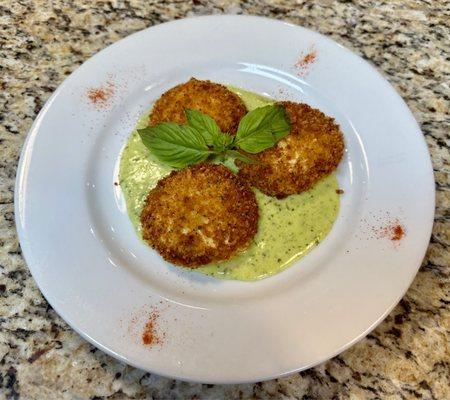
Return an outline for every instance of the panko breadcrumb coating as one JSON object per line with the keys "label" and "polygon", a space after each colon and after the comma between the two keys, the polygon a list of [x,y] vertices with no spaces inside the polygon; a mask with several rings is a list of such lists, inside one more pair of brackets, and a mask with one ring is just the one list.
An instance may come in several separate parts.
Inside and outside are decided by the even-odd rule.
{"label": "panko breadcrumb coating", "polygon": [[240,98],[223,85],[207,81],[203,81],[192,78],[187,82],[176,86],[164,93],[156,102],[151,113],[150,120],[150,125],[155,125],[162,122],[174,122],[180,124],[186,124],[185,109],[196,109],[213,118],[223,132],[235,134],[241,118],[247,113],[246,107]]}
{"label": "panko breadcrumb coating", "polygon": [[305,104],[286,101],[277,103],[284,106],[291,123],[291,132],[281,140],[275,146],[255,155],[247,155],[258,161],[258,164],[247,164],[238,160],[239,176],[251,185],[256,187],[266,194],[280,199],[307,190],[323,177],[329,174],[336,169],[343,155],[344,149],[344,139],[339,127],[332,118],[328,117],[320,111]]}
{"label": "panko breadcrumb coating", "polygon": [[142,232],[144,240],[161,254],[164,259],[175,264],[194,268],[204,264],[225,260],[246,249],[257,232],[259,212],[254,192],[243,182],[224,166],[206,163],[201,163],[174,172],[159,181],[156,187],[149,193],[141,215]]}

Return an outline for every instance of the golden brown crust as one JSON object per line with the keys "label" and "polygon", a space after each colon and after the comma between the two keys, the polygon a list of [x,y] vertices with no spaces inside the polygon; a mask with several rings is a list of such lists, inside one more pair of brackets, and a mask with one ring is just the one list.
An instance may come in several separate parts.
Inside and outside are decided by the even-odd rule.
{"label": "golden brown crust", "polygon": [[144,240],[161,254],[163,258],[172,263],[194,268],[207,263],[225,260],[247,248],[257,231],[259,212],[254,192],[228,169],[222,165],[202,163],[173,172],[159,181],[156,187],[149,193],[141,215],[142,230]]}
{"label": "golden brown crust", "polygon": [[228,132],[235,135],[239,123],[242,117],[247,113],[247,109],[241,99],[223,85],[207,81],[203,81],[192,78],[187,82],[176,86],[164,93],[156,102],[153,108],[150,118],[150,125],[155,125],[162,122],[173,122],[181,124],[186,124],[185,109],[197,109],[213,118],[220,128],[222,132]]}
{"label": "golden brown crust", "polygon": [[305,104],[286,101],[278,103],[285,107],[291,123],[291,130],[288,136],[279,141],[277,145],[258,154],[249,156],[259,161],[260,164],[248,164],[238,161],[237,163],[240,168],[239,176],[253,186],[258,188],[267,195],[283,198],[307,190],[323,177],[329,174],[336,169],[343,155],[344,147],[344,139],[339,127],[332,118],[328,117],[320,111]]}

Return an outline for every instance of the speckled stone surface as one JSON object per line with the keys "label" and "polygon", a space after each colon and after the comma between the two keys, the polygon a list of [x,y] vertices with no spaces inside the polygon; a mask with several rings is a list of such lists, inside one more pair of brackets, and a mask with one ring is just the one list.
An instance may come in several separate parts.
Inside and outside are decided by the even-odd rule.
{"label": "speckled stone surface", "polygon": [[[0,398],[23,399],[165,399],[188,398],[192,399],[241,398],[266,399],[372,399],[399,398],[450,399],[450,189],[449,185],[450,157],[449,153],[450,5],[446,0],[344,1],[320,0],[275,1],[253,0],[243,1],[127,1],[4,1],[0,2],[0,369]],[[16,168],[21,148],[29,127],[46,100],[67,75],[100,49],[138,30],[177,18],[211,13],[256,14],[285,20],[314,29],[331,37],[371,62],[389,79],[406,101],[420,123],[431,153],[436,179],[437,197],[436,216],[432,239],[422,267],[406,296],[383,323],[364,340],[339,356],[317,367],[286,378],[262,383],[231,386],[190,384],[158,377],[119,363],[84,341],[63,322],[42,297],[22,258],[13,221],[13,193]]]}

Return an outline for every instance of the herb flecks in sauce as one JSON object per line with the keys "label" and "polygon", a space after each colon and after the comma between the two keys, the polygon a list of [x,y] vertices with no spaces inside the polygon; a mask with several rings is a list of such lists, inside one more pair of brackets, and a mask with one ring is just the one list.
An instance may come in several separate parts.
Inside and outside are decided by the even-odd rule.
{"label": "herb flecks in sauce", "polygon": [[[222,263],[203,266],[194,271],[224,279],[255,280],[270,276],[281,271],[315,247],[330,231],[339,211],[339,195],[335,192],[339,188],[336,176],[332,174],[319,182],[309,191],[280,200],[265,195],[255,189],[260,210],[259,230],[253,242],[247,250],[232,259]],[[139,217],[147,194],[163,176],[167,175],[172,169],[158,161],[142,143],[136,129],[132,134],[123,152],[120,164],[120,184],[124,194],[130,219],[140,236],[140,222]],[[240,96],[249,110],[274,103],[270,99],[239,89],[230,87],[230,89]],[[148,114],[139,121],[137,128],[145,127],[148,123]]]}

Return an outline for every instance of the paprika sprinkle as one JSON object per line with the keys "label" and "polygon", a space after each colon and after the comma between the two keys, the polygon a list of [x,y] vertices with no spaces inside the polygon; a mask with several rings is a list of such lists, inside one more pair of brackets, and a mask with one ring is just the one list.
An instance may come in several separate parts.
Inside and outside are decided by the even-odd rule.
{"label": "paprika sprinkle", "polygon": [[378,238],[386,238],[394,242],[397,242],[401,240],[405,235],[405,229],[401,223],[397,220],[394,220],[387,225],[382,228],[378,230],[377,235]]}
{"label": "paprika sprinkle", "polygon": [[396,226],[392,228],[392,233],[391,240],[396,241],[400,240],[404,236],[405,232],[402,226],[400,225],[396,225]]}
{"label": "paprika sprinkle", "polygon": [[142,332],[142,342],[146,345],[153,345],[157,344],[160,345],[163,343],[163,339],[165,335],[164,332],[161,336],[158,332],[157,325],[158,318],[160,316],[158,311],[155,309],[151,311],[151,312]]}
{"label": "paprika sprinkle", "polygon": [[100,109],[105,108],[109,105],[108,103],[110,99],[114,96],[115,92],[115,88],[114,84],[109,80],[106,84],[100,87],[92,88],[87,91],[87,97],[91,104]]}
{"label": "paprika sprinkle", "polygon": [[314,63],[317,59],[317,52],[312,46],[306,55],[302,53],[300,58],[299,59],[295,64],[295,65],[299,70],[298,75],[303,76],[305,76],[309,71],[309,69],[310,65]]}

